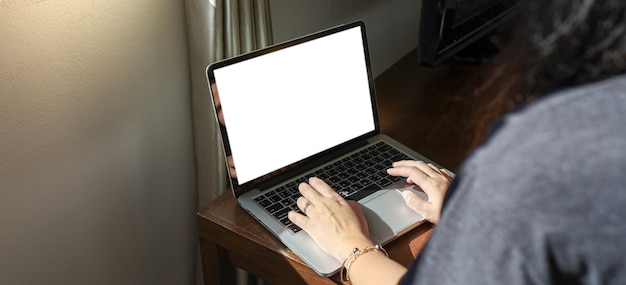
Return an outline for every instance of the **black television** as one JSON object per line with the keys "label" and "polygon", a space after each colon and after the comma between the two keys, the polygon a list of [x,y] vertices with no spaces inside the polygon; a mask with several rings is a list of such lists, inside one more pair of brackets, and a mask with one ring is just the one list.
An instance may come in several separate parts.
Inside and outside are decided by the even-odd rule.
{"label": "black television", "polygon": [[[477,41],[481,40],[498,28],[504,26],[514,13],[519,10],[523,0],[421,0],[420,21],[418,40],[419,63],[423,65],[434,67],[459,54]],[[475,61],[479,61],[489,53],[481,54],[479,50],[473,49]],[[463,58],[471,58],[472,54],[466,53]],[[477,47],[488,49],[489,47]],[[491,46],[492,54],[494,48]]]}

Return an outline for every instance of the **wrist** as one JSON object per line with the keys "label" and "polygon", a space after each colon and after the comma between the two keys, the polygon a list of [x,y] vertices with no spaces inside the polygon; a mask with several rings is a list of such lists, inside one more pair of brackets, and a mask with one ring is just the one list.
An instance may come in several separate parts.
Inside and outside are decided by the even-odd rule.
{"label": "wrist", "polygon": [[[350,275],[352,266],[354,262],[362,256],[367,254],[371,257],[373,257],[374,252],[378,251],[383,254],[387,257],[389,256],[386,250],[377,244],[378,245],[370,246],[360,249],[355,247],[350,254],[346,258],[342,264],[341,279],[343,283],[350,281]],[[363,257],[366,258],[368,257]]]}
{"label": "wrist", "polygon": [[332,254],[338,261],[342,262],[352,253],[355,248],[361,249],[369,247],[374,246],[374,244],[369,238],[362,236],[363,237],[358,237],[350,239],[346,239],[348,240],[338,245],[336,252]]}

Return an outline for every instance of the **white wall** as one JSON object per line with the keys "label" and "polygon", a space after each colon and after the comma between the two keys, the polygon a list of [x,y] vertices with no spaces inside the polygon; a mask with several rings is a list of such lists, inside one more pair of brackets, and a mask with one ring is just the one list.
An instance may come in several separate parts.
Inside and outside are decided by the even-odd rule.
{"label": "white wall", "polygon": [[278,0],[270,0],[271,14],[273,33],[273,38],[276,43],[341,24],[357,20],[363,20],[366,24],[373,74],[377,76],[399,60],[417,46],[419,18],[419,0]]}
{"label": "white wall", "polygon": [[41,0],[0,0],[0,284],[191,284],[195,278],[196,208],[195,180],[191,134],[190,94],[183,0],[111,0],[105,1]]}

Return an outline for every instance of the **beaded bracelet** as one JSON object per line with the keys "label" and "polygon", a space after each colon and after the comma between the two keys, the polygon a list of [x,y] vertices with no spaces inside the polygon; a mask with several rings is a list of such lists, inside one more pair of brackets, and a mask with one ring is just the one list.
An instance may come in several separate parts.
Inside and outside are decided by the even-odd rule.
{"label": "beaded bracelet", "polygon": [[380,251],[384,253],[387,257],[389,256],[386,250],[378,244],[373,246],[369,246],[361,250],[354,248],[351,253],[347,256],[342,265],[343,267],[341,271],[340,277],[343,283],[347,283],[346,282],[350,281],[349,272],[350,274],[350,268],[353,262],[360,256],[366,253],[373,251]]}

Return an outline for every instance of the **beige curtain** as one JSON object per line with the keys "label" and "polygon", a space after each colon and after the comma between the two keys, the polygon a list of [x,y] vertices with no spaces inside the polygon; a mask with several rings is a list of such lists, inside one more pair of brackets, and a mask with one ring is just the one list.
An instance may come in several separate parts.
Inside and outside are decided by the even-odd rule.
{"label": "beige curtain", "polygon": [[[198,207],[202,208],[228,188],[227,175],[222,148],[219,141],[219,131],[211,105],[209,90],[205,73],[207,65],[212,62],[267,46],[272,43],[268,0],[185,0],[190,64],[191,71],[192,99],[192,109],[194,129],[194,141],[197,177],[198,197]],[[253,278],[238,270],[238,284],[250,283],[246,280]],[[203,284],[199,255],[198,257],[197,284]]]}
{"label": "beige curtain", "polygon": [[209,63],[267,46],[272,43],[271,28],[268,0],[186,0],[187,25],[190,59],[192,94],[192,106],[194,129],[194,139],[197,170],[198,196],[198,207],[203,207],[228,188],[227,176],[222,149],[220,144],[218,131],[211,105],[209,90],[205,74],[206,67]]}

